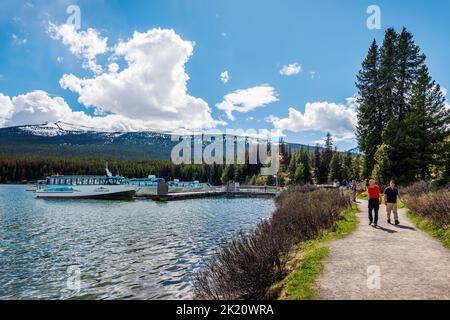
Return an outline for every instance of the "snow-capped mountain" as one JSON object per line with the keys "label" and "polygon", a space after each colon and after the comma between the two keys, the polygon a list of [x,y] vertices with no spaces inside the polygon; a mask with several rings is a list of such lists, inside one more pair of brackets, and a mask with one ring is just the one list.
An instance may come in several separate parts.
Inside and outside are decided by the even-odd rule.
{"label": "snow-capped mountain", "polygon": [[[98,129],[61,122],[36,125],[27,125],[12,127],[0,128],[0,155],[19,156],[87,157],[95,157],[125,159],[146,159],[150,158],[161,159],[170,159],[172,149],[178,142],[173,133],[146,131],[138,132],[116,131],[98,131]],[[312,153],[315,147],[289,143],[291,151],[296,151],[303,147],[307,148]],[[238,142],[249,138],[244,137],[237,137]],[[227,141],[236,137],[226,135]],[[201,135],[196,135],[194,139],[201,139]],[[209,142],[203,141],[203,147]],[[356,149],[352,151],[357,153]]]}
{"label": "snow-capped mountain", "polygon": [[0,128],[0,154],[15,155],[33,155],[40,156],[44,155],[59,156],[86,156],[93,157],[142,159],[151,157],[153,158],[168,159],[172,148],[177,142],[172,140],[172,135],[169,133],[153,132],[126,132],[98,131],[92,128],[70,124],[62,122],[55,123],[46,123],[39,125],[28,125],[4,128]]}
{"label": "snow-capped mountain", "polygon": [[[172,133],[147,131],[138,132],[116,131],[98,131],[98,129],[61,122],[36,125],[28,125],[4,128],[0,128],[0,154],[13,155],[70,157],[97,157],[127,159],[146,159],[150,158],[163,159],[170,159],[172,149],[178,142],[179,136]],[[203,137],[198,134],[194,135],[195,145],[202,144],[204,148],[209,142],[205,141],[198,142]],[[237,141],[243,141],[252,138],[237,137]],[[226,136],[226,141],[235,140],[234,136]]]}

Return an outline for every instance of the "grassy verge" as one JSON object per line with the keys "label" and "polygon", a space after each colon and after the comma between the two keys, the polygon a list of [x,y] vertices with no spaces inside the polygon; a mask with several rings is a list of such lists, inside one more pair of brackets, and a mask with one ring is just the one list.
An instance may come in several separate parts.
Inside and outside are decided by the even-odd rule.
{"label": "grassy verge", "polygon": [[446,248],[450,249],[450,229],[443,229],[436,226],[431,220],[424,218],[413,212],[409,211],[406,216],[420,229],[424,231],[442,243]]}
{"label": "grassy verge", "polygon": [[286,300],[309,300],[316,299],[317,296],[315,284],[316,280],[323,270],[324,266],[324,261],[329,253],[329,242],[343,237],[349,234],[355,229],[359,222],[358,215],[359,211],[356,204],[352,204],[352,209],[343,212],[343,219],[340,220],[331,228],[322,232],[319,238],[301,243],[297,247],[296,253],[289,263],[289,266],[292,271],[286,278],[274,286],[273,290],[280,292],[279,299]]}

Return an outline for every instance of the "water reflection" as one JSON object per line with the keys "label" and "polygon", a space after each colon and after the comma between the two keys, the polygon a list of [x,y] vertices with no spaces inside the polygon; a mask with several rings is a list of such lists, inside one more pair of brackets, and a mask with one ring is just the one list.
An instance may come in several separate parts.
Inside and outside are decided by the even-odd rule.
{"label": "water reflection", "polygon": [[[241,228],[253,228],[259,220],[269,217],[275,207],[271,199],[203,199],[157,203],[146,200],[124,201],[66,200],[54,200],[34,199],[32,194],[24,191],[24,186],[0,186],[0,298],[7,299],[157,299],[187,298],[191,296],[191,276],[201,263],[221,242],[226,241]],[[70,284],[72,274],[68,273],[68,267],[80,269],[79,290],[74,290]]]}

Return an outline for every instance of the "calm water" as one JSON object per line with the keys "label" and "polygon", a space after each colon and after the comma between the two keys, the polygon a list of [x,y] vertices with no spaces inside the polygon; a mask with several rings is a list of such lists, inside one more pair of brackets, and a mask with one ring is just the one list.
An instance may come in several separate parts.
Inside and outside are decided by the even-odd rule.
{"label": "calm water", "polygon": [[201,263],[218,245],[240,230],[253,228],[260,219],[268,218],[274,209],[273,199],[202,199],[159,203],[147,200],[121,201],[75,200],[53,200],[35,199],[32,192],[25,192],[25,186],[0,186],[0,299],[69,299],[73,298],[90,299],[162,299],[189,298],[191,294],[191,276]]}

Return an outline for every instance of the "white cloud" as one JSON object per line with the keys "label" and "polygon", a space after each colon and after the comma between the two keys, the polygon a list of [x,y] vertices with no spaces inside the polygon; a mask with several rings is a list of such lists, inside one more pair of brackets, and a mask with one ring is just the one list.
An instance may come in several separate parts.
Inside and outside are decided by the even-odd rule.
{"label": "white cloud", "polygon": [[294,108],[288,108],[288,117],[280,119],[279,117],[271,116],[266,120],[272,123],[276,129],[282,130],[286,130],[294,132],[300,132],[312,130],[317,131],[328,131],[337,138],[340,139],[350,140],[354,138],[354,131],[357,120],[357,116],[353,102],[353,97],[349,100],[351,103],[347,105],[323,102],[306,103],[304,113]]}
{"label": "white cloud", "polygon": [[0,93],[0,126],[12,126],[32,124],[41,124],[47,122],[56,122],[61,121],[72,124],[95,128],[103,130],[120,131],[126,131],[149,130],[154,128],[149,126],[148,122],[141,120],[132,119],[119,115],[111,114],[104,116],[90,116],[81,111],[73,111],[63,98],[59,97],[50,97],[46,92],[39,90],[19,95],[11,98]]}
{"label": "white cloud", "polygon": [[[129,40],[119,42],[114,49],[114,54],[109,60],[110,62],[106,69],[92,78],[79,78],[72,74],[65,74],[60,80],[61,86],[79,94],[78,101],[86,107],[94,107],[94,115],[90,116],[83,111],[74,111],[62,97],[52,97],[44,91],[35,91],[19,95],[11,98],[0,94],[0,126],[8,126],[63,121],[69,123],[107,130],[158,130],[182,132],[184,127],[191,130],[197,129],[212,128],[226,122],[214,120],[211,115],[211,110],[204,100],[190,96],[187,92],[187,82],[189,78],[185,71],[185,65],[193,53],[193,43],[184,40],[172,30],[153,29],[143,33],[135,32]],[[99,50],[90,49],[82,43],[86,38],[99,34],[94,30],[89,31],[81,36],[69,30],[68,34],[81,41],[77,43],[64,37],[73,52],[94,61]]]}
{"label": "white cloud", "polygon": [[224,100],[220,103],[216,104],[217,109],[224,111],[230,120],[235,120],[235,117],[233,115],[233,111],[237,112],[246,113],[255,109],[255,108],[262,107],[268,104],[278,101],[277,94],[274,88],[268,85],[261,85],[251,88],[238,90],[232,93],[230,93],[224,96]]}
{"label": "white cloud", "polygon": [[314,80],[316,79],[320,79],[320,75],[317,75],[319,74],[315,71],[310,71],[309,74],[311,79]]}
{"label": "white cloud", "polygon": [[12,38],[13,43],[17,45],[22,45],[26,44],[28,40],[26,39],[28,38],[23,38],[15,34],[12,34],[11,38]]}
{"label": "white cloud", "polygon": [[73,25],[67,24],[63,24],[58,26],[50,22],[48,28],[48,32],[53,39],[59,40],[68,47],[71,53],[84,59],[83,64],[83,68],[88,69],[98,74],[102,72],[102,67],[96,63],[96,56],[108,52],[108,46],[107,44],[108,38],[102,38],[98,32],[94,29],[90,28],[85,31],[77,31]]}
{"label": "white cloud", "polygon": [[230,78],[229,72],[228,71],[224,71],[220,74],[220,78],[223,83],[226,84],[229,82]]}
{"label": "white cloud", "polygon": [[12,113],[14,108],[12,104],[11,99],[7,96],[6,96],[1,93],[0,94],[0,127],[3,127],[10,117]]}
{"label": "white cloud", "polygon": [[288,76],[290,76],[298,74],[301,72],[302,72],[302,67],[300,64],[296,63],[291,63],[293,64],[284,65],[282,69],[279,71],[281,75]]}
{"label": "white cloud", "polygon": [[19,95],[11,98],[13,109],[9,116],[9,120],[7,121],[7,125],[19,125],[33,123],[55,122],[59,120],[65,120],[72,112],[71,108],[67,105],[63,99],[59,97],[53,98],[43,91],[38,90],[30,93]]}
{"label": "white cloud", "polygon": [[189,78],[185,70],[185,65],[193,53],[193,43],[182,39],[174,30],[153,29],[143,33],[135,32],[129,40],[119,42],[115,48],[114,54],[116,59],[123,58],[127,65],[123,70],[119,70],[119,65],[115,63],[109,64],[109,71],[89,79],[81,79],[71,74],[63,76],[60,80],[61,86],[79,94],[78,101],[88,107],[93,107],[109,113],[118,114],[130,119],[143,120],[150,126],[156,129],[172,130],[176,128],[187,127],[191,129],[213,127],[218,123],[211,117],[211,110],[204,100],[191,96],[187,92],[187,82]]}

